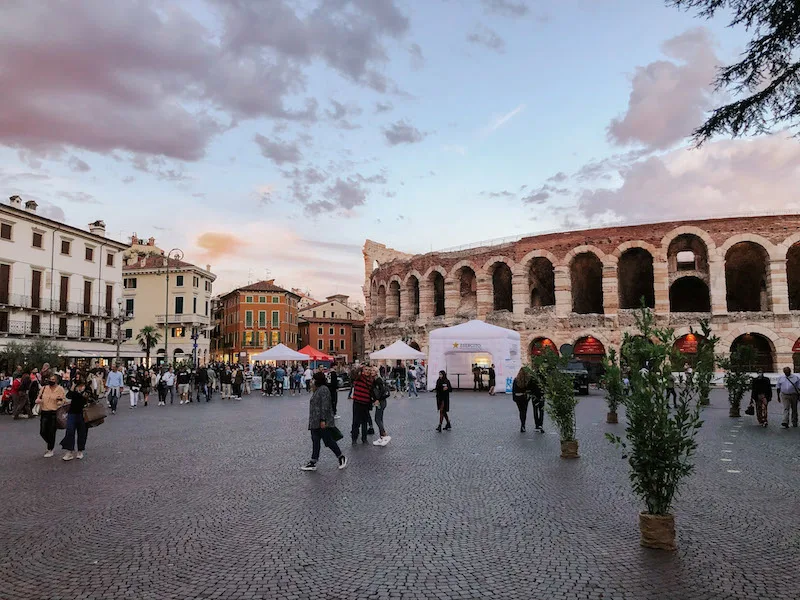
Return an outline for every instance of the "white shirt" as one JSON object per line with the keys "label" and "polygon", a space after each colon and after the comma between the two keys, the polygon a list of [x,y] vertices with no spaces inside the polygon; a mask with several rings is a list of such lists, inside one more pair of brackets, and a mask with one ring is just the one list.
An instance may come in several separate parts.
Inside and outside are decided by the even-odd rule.
{"label": "white shirt", "polygon": [[311,380],[313,376],[313,374],[310,368],[308,368],[304,373],[304,379],[307,380]]}
{"label": "white shirt", "polygon": [[787,377],[784,375],[780,376],[777,382],[777,387],[780,393],[785,394],[792,394],[796,395],[800,389],[800,377],[796,374],[792,374]]}
{"label": "white shirt", "polygon": [[171,372],[167,372],[163,374],[162,379],[167,386],[168,387],[170,387],[174,385],[175,381],[175,374]]}
{"label": "white shirt", "polygon": [[107,377],[107,381],[106,385],[109,387],[122,387],[123,383],[123,377],[121,372],[117,371],[110,371]]}

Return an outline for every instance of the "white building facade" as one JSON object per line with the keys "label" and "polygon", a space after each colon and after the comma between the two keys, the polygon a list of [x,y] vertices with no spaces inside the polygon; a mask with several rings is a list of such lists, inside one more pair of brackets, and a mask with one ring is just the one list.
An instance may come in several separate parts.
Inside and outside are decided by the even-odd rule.
{"label": "white building facade", "polygon": [[20,196],[12,196],[7,204],[0,204],[0,347],[5,347],[10,340],[24,341],[42,337],[51,339],[63,347],[66,361],[112,359],[116,354],[117,326],[115,322],[122,296],[122,252],[128,246],[105,236],[105,224],[99,220],[89,225],[89,232],[44,217],[37,213],[37,204],[33,201],[22,202]]}

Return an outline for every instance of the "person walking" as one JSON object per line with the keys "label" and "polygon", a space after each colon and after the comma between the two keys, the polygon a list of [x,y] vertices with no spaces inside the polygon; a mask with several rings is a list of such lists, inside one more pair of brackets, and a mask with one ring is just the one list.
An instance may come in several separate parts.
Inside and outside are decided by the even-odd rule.
{"label": "person walking", "polygon": [[377,377],[372,385],[371,392],[372,400],[376,410],[375,415],[375,424],[377,424],[379,432],[379,438],[372,443],[376,446],[385,446],[391,441],[391,437],[387,433],[385,428],[383,419],[389,395],[389,391],[385,383],[382,378]]}
{"label": "person walking", "polygon": [[139,374],[142,398],[146,408],[148,405],[148,399],[153,387],[153,372],[149,369],[142,369]]}
{"label": "person walking", "polygon": [[310,392],[310,387],[313,374],[309,364],[304,372],[303,377],[304,377],[305,387],[306,392]]}
{"label": "person walking", "polygon": [[327,383],[331,396],[332,411],[335,418],[339,418],[337,413],[338,395],[338,373],[332,368],[330,368],[327,376],[328,378]]}
{"label": "person walking", "polygon": [[232,375],[230,370],[226,365],[222,370],[220,375],[221,389],[221,399],[230,399],[232,396]]}
{"label": "person walking", "polygon": [[208,389],[209,385],[208,370],[205,366],[198,368],[196,376],[197,395],[196,399],[199,404],[201,401],[201,394],[207,403],[209,400],[209,393]]}
{"label": "person walking", "polygon": [[45,387],[43,387],[35,402],[40,405],[40,436],[44,439],[47,448],[44,457],[47,458],[52,457],[55,444],[57,425],[57,410],[67,401],[64,389],[58,385],[58,381],[56,375],[51,375]]}
{"label": "person walking", "polygon": [[522,367],[513,381],[512,388],[512,398],[518,408],[520,423],[520,432],[523,433],[526,431],[526,422],[529,399],[528,392],[528,381],[530,376],[525,367]]}
{"label": "person walking", "polygon": [[792,372],[791,368],[785,367],[783,370],[784,375],[778,378],[777,386],[783,406],[783,420],[781,426],[788,429],[790,418],[793,427],[798,427],[798,397],[800,394],[800,377]]}
{"label": "person walking", "polygon": [[157,375],[156,380],[156,388],[158,396],[158,406],[166,406],[166,398],[168,390],[168,385],[166,376],[168,372],[162,368],[162,371]]}
{"label": "person walking", "polygon": [[250,395],[252,390],[253,373],[249,365],[247,365],[244,372],[244,395]]}
{"label": "person walking", "polygon": [[416,366],[412,364],[409,368],[407,373],[408,397],[411,398],[412,394],[418,398],[419,396],[416,385],[417,377]]}
{"label": "person walking", "polygon": [[285,370],[282,366],[278,366],[275,372],[276,395],[283,396],[284,392],[284,387],[286,374]]}
{"label": "person walking", "polygon": [[473,364],[472,371],[474,383],[473,391],[482,391],[481,368],[477,364]]}
{"label": "person walking", "polygon": [[[170,398],[170,404],[174,404],[176,377],[173,367],[170,366],[162,375],[162,378],[166,386],[166,389],[169,394]],[[164,403],[165,406],[165,400]]]}
{"label": "person walking", "polygon": [[442,432],[442,423],[446,420],[445,430],[449,430],[452,428],[449,418],[449,403],[452,386],[448,379],[445,371],[441,370],[435,386],[437,407],[439,414],[439,424],[436,430],[438,432]]}
{"label": "person walking", "polygon": [[244,379],[243,371],[241,367],[237,366],[234,371],[232,375],[232,379],[233,391],[235,399],[240,400],[242,396],[242,391]]}
{"label": "person walking", "polygon": [[30,372],[21,372],[13,379],[11,388],[13,412],[13,420],[33,418],[33,416],[29,401],[29,391],[31,384]]}
{"label": "person walking", "polygon": [[488,373],[488,377],[489,395],[494,397],[495,393],[496,377],[495,366],[496,365],[492,364],[489,369]]}
{"label": "person walking", "polygon": [[118,370],[118,366],[114,364],[111,371],[108,374],[106,378],[106,386],[108,389],[108,397],[112,415],[116,413],[117,406],[123,385],[123,378],[122,373]]}
{"label": "person walking", "polygon": [[131,370],[128,375],[127,382],[129,389],[130,405],[130,409],[134,409],[137,407],[140,389],[141,387],[137,371]]}
{"label": "person walking", "polygon": [[360,431],[362,443],[367,444],[368,426],[370,407],[372,403],[372,385],[375,379],[375,375],[373,371],[370,367],[365,366],[361,368],[353,384],[353,411],[351,433],[352,443],[356,445]]}
{"label": "person walking", "polygon": [[758,369],[757,377],[752,380],[751,395],[751,402],[754,406],[757,423],[763,427],[768,427],[768,404],[771,400],[773,396],[773,392],[771,382],[764,374],[763,369]]}
{"label": "person walking", "polygon": [[[85,382],[79,380],[70,391],[66,393],[66,398],[69,403],[65,435],[60,444],[65,452],[61,460],[69,461],[75,458],[80,460],[84,458],[84,453],[87,439],[88,427],[83,418],[83,410],[89,400]],[[77,455],[75,451],[76,433],[77,435]]]}
{"label": "person walking", "polygon": [[207,398],[207,402],[209,402],[213,399],[213,395],[217,386],[217,375],[215,371],[210,364],[206,370],[208,381]]}
{"label": "person walking", "polygon": [[332,436],[331,429],[334,425],[334,418],[329,391],[324,373],[319,372],[313,375],[314,391],[309,402],[309,417],[308,428],[311,433],[312,441],[312,458],[300,469],[304,471],[316,471],[321,449],[321,442],[333,452],[337,458],[339,470],[344,469],[347,465],[347,460]]}
{"label": "person walking", "polygon": [[188,403],[190,395],[190,385],[191,379],[190,374],[185,365],[179,367],[176,377],[179,397],[179,404],[182,405]]}

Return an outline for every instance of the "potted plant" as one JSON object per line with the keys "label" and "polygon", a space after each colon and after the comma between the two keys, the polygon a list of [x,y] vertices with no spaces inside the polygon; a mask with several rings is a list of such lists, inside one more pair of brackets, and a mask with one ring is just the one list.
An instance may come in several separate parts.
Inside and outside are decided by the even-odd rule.
{"label": "potted plant", "polygon": [[[617,435],[605,434],[609,440],[622,448],[630,466],[630,478],[634,494],[645,504],[646,510],[640,513],[639,522],[642,547],[670,550],[675,550],[675,519],[671,511],[680,483],[695,470],[692,460],[697,446],[695,436],[702,423],[701,416],[702,404],[692,402],[698,391],[698,377],[689,377],[680,388],[677,405],[673,411],[666,394],[672,374],[672,364],[679,364],[681,357],[674,345],[675,339],[674,330],[655,327],[655,319],[651,310],[643,309],[635,314],[640,335],[632,336],[626,333],[622,351],[624,360],[631,367],[630,390],[625,402],[627,422],[625,440]],[[716,347],[717,340],[708,329],[703,331],[710,348]],[[709,362],[697,361],[698,376],[703,376]]]}
{"label": "potted plant", "polygon": [[561,444],[561,457],[569,459],[578,458],[578,442],[576,438],[575,407],[578,401],[575,396],[573,378],[567,371],[567,357],[559,357],[551,348],[547,348],[543,353],[534,358],[534,369],[546,398],[546,410],[559,431]]}
{"label": "potted plant", "polygon": [[622,373],[617,356],[616,352],[612,347],[609,351],[607,356],[603,358],[604,373],[602,377],[602,384],[606,392],[606,401],[608,408],[607,419],[607,423],[612,424],[618,424],[618,418],[617,410],[619,405],[624,403],[625,397],[625,387],[623,382]]}
{"label": "potted plant", "polygon": [[723,381],[728,392],[729,408],[729,416],[733,418],[740,418],[741,402],[745,395],[752,385],[752,379],[748,371],[752,369],[755,356],[754,349],[750,346],[739,346],[726,357],[722,356],[717,358],[717,363],[725,372]]}

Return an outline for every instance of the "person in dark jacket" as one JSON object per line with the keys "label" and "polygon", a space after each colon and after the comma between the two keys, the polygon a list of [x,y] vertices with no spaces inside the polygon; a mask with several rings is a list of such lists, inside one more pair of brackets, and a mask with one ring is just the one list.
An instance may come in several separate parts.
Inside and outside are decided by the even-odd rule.
{"label": "person in dark jacket", "polygon": [[763,427],[768,427],[768,404],[771,400],[773,395],[773,390],[770,380],[764,374],[763,369],[759,369],[757,377],[752,380],[751,395],[751,401],[754,405],[758,424]]}
{"label": "person in dark jacket", "polygon": [[310,461],[300,468],[305,471],[316,471],[322,442],[336,455],[339,464],[338,469],[345,469],[347,461],[331,434],[331,427],[334,427],[334,416],[332,410],[331,398],[325,374],[321,372],[316,372],[313,377],[314,392],[311,396],[309,404],[309,417],[308,428],[311,433],[312,441],[312,456]]}
{"label": "person in dark jacket", "polygon": [[445,431],[452,429],[448,414],[449,410],[449,400],[452,387],[446,374],[442,369],[439,373],[435,388],[437,407],[439,414],[439,424],[436,431],[441,432],[443,421],[446,421]]}
{"label": "person in dark jacket", "polygon": [[205,397],[206,402],[210,402],[208,370],[204,366],[198,369],[196,376],[197,398],[198,404],[201,400],[201,395]]}
{"label": "person in dark jacket", "polygon": [[512,398],[517,406],[519,414],[520,424],[520,432],[523,433],[526,431],[526,422],[529,398],[528,391],[528,387],[530,375],[524,366],[522,367],[515,378],[512,385]]}
{"label": "person in dark jacket", "polygon": [[351,433],[352,444],[356,444],[359,434],[359,429],[361,432],[362,443],[367,444],[368,426],[372,401],[372,388],[375,378],[374,370],[370,367],[366,366],[361,368],[353,383],[353,415]]}
{"label": "person in dark jacket", "polygon": [[[74,458],[83,459],[87,439],[88,427],[84,421],[83,416],[83,410],[90,399],[86,390],[85,382],[79,380],[74,386],[66,395],[69,405],[65,435],[61,443],[61,447],[66,451],[62,458],[63,460],[68,461]],[[75,452],[75,439],[77,433],[77,455]]]}
{"label": "person in dark jacket", "polygon": [[332,411],[336,419],[337,414],[338,394],[338,374],[332,367],[328,373],[328,381],[327,385],[329,389],[331,395]]}
{"label": "person in dark jacket", "polygon": [[495,396],[496,377],[495,366],[496,365],[492,364],[488,371],[488,376],[489,396]]}

